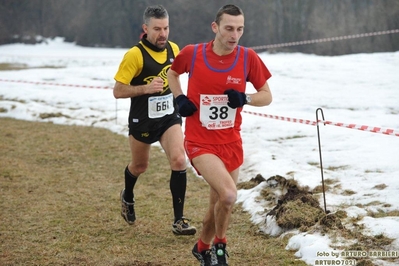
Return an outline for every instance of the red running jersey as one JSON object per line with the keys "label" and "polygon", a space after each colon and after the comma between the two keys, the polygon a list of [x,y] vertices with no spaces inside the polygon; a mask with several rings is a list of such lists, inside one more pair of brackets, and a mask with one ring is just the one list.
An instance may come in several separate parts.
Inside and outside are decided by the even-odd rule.
{"label": "red running jersey", "polygon": [[212,49],[213,41],[194,45],[189,45],[183,48],[173,61],[171,68],[179,74],[185,73],[189,73],[187,96],[196,106],[198,110],[193,115],[186,118],[185,133],[185,139],[193,142],[213,144],[221,144],[230,143],[241,139],[240,131],[242,120],[241,114],[242,108],[233,109],[227,106],[227,96],[223,92],[228,89],[234,89],[241,92],[245,92],[247,81],[252,83],[255,89],[261,88],[271,76],[270,72],[254,50],[240,46],[228,55],[220,56],[214,53]]}

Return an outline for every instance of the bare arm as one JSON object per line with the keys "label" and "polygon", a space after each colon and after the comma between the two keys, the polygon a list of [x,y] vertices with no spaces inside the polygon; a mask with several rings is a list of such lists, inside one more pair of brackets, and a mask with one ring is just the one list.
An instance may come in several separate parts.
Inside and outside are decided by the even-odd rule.
{"label": "bare arm", "polygon": [[163,82],[162,78],[158,77],[157,77],[152,80],[150,84],[134,86],[121,83],[121,82],[116,81],[113,90],[114,97],[117,99],[120,98],[129,98],[139,96],[146,94],[151,94],[164,91],[163,90]]}
{"label": "bare arm", "polygon": [[272,94],[268,85],[267,80],[265,83],[256,93],[252,94],[246,94],[251,97],[251,102],[247,104],[249,105],[254,106],[265,106],[269,105],[272,101]]}
{"label": "bare arm", "polygon": [[171,69],[169,69],[167,73],[168,83],[169,81],[169,87],[173,94],[175,98],[180,95],[183,94],[179,77],[180,76],[178,73]]}

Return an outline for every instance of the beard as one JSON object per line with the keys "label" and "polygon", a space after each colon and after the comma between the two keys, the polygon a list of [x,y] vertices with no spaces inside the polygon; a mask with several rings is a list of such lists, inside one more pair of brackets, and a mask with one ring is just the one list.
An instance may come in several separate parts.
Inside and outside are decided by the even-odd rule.
{"label": "beard", "polygon": [[156,42],[156,46],[161,49],[165,48],[167,44],[167,38],[159,38],[161,39],[157,39]]}

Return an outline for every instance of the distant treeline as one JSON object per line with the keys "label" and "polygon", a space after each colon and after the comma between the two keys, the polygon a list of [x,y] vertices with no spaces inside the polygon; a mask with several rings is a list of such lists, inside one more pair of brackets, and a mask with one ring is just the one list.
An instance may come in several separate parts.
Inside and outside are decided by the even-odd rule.
{"label": "distant treeline", "polygon": [[[51,37],[62,36],[68,41],[84,46],[117,47],[130,47],[138,41],[141,31],[142,15],[146,5],[161,4],[167,8],[170,16],[170,38],[182,47],[186,44],[209,41],[214,35],[209,27],[219,7],[228,3],[238,4],[245,12],[245,33],[239,44],[251,47],[318,39],[389,30],[399,29],[399,0],[393,0],[241,0],[223,1],[172,0],[166,1],[134,0],[0,0],[0,44],[19,42],[36,42],[36,36]],[[360,38],[268,49],[274,51],[299,52],[325,55],[393,51],[399,50],[399,33]]]}

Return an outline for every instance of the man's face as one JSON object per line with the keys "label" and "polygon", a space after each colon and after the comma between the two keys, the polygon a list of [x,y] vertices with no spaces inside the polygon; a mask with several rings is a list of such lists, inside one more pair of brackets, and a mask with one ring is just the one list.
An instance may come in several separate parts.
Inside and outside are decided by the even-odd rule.
{"label": "man's face", "polygon": [[143,25],[143,29],[146,34],[147,32],[147,40],[151,43],[157,47],[161,49],[165,48],[168,40],[169,30],[169,19],[167,18],[161,19],[151,18],[149,21],[148,25],[144,24]]}
{"label": "man's face", "polygon": [[244,30],[244,15],[234,16],[226,14],[223,14],[220,21],[218,26],[215,22],[212,23],[212,27],[213,31],[216,35],[215,40],[221,46],[223,50],[230,51],[234,49],[237,46],[240,39],[243,34]]}

